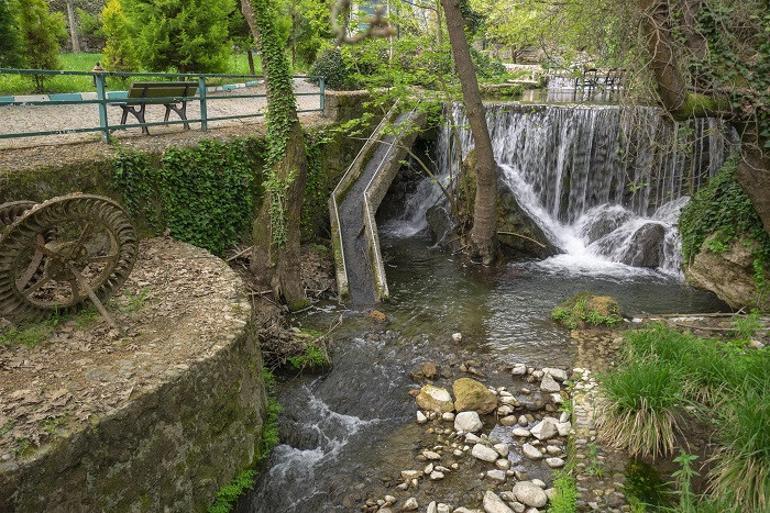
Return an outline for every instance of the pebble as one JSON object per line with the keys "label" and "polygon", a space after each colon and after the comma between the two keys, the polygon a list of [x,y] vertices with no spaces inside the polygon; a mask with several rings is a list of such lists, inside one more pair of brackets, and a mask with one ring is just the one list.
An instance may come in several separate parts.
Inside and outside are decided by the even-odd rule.
{"label": "pebble", "polygon": [[463,339],[463,337],[462,333],[458,332],[453,334],[452,333],[452,338],[453,342],[457,343],[461,343]]}
{"label": "pebble", "polygon": [[549,467],[554,468],[560,468],[564,466],[565,465],[565,461],[561,458],[555,457],[551,457],[553,458],[546,458],[546,463]]}
{"label": "pebble", "polygon": [[537,448],[530,444],[524,444],[522,447],[522,451],[527,458],[534,460],[539,460],[543,458],[541,451]]}
{"label": "pebble", "polygon": [[495,469],[497,470],[490,470],[486,472],[486,477],[494,481],[505,482],[507,478],[506,473],[502,470]]}
{"label": "pebble", "polygon": [[562,451],[561,447],[556,446],[552,445],[548,445],[546,448],[546,451],[549,455],[554,456],[561,455]]}
{"label": "pebble", "polygon": [[513,510],[506,505],[505,503],[498,495],[491,491],[486,491],[483,498],[483,508],[486,513],[513,513]]}
{"label": "pebble", "polygon": [[410,480],[415,478],[419,476],[420,475],[420,471],[416,470],[405,470],[400,473],[402,479],[406,480]]}
{"label": "pebble", "polygon": [[417,423],[420,424],[425,424],[428,420],[428,419],[422,411],[417,411],[416,417],[417,419]]}
{"label": "pebble", "polygon": [[483,428],[483,424],[478,414],[474,411],[465,411],[457,414],[454,420],[454,426],[455,430],[470,433],[478,432]]}
{"label": "pebble", "polygon": [[523,481],[515,484],[512,491],[518,501],[527,506],[536,508],[545,506],[547,502],[547,497],[544,491],[539,487],[531,482]]}
{"label": "pebble", "polygon": [[520,415],[518,419],[518,424],[523,427],[527,427],[529,423],[529,420],[526,415]]}
{"label": "pebble", "polygon": [[444,479],[445,475],[443,472],[438,471],[434,471],[430,473],[429,478],[434,481]]}
{"label": "pebble", "polygon": [[435,464],[431,463],[424,468],[423,473],[427,475],[431,474],[431,473],[434,469],[434,465]]}
{"label": "pebble", "polygon": [[518,437],[528,437],[531,435],[530,430],[521,427],[517,427],[512,430],[512,435]]}
{"label": "pebble", "polygon": [[545,489],[546,487],[546,483],[539,479],[532,479],[531,482],[542,489]]}
{"label": "pebble", "polygon": [[468,443],[478,443],[482,440],[478,436],[472,433],[467,433],[465,436],[465,442]]}
{"label": "pebble", "polygon": [[426,510],[426,513],[438,513],[438,509],[437,504],[435,501],[432,501],[428,506]]}
{"label": "pebble", "polygon": [[568,378],[566,370],[555,368],[543,368],[543,372],[547,375],[550,375],[554,379],[560,382],[565,382]]}
{"label": "pebble", "polygon": [[437,513],[450,513],[451,509],[452,508],[448,505],[443,503],[439,503],[437,506]]}
{"label": "pebble", "polygon": [[433,451],[427,450],[426,450],[422,452],[422,455],[428,460],[433,460],[431,461],[439,460],[441,459],[441,455]]}
{"label": "pebble", "polygon": [[546,417],[542,420],[530,430],[531,434],[539,440],[546,440],[556,436],[558,432],[557,425],[558,424],[552,417]]}
{"label": "pebble", "polygon": [[545,374],[542,379],[540,386],[540,390],[547,393],[551,393],[560,392],[561,387],[557,381],[549,374]]}
{"label": "pebble", "polygon": [[512,375],[515,376],[522,376],[527,374],[527,367],[523,364],[515,364],[512,370]]}
{"label": "pebble", "polygon": [[478,443],[472,448],[471,453],[474,457],[483,461],[492,462],[496,461],[498,458],[498,453],[493,449],[482,444]]}
{"label": "pebble", "polygon": [[570,421],[570,417],[569,413],[565,412],[562,412],[562,413],[559,420],[560,423],[565,423]]}
{"label": "pebble", "polygon": [[499,419],[499,424],[503,426],[512,426],[516,424],[517,423],[517,419],[515,415],[509,415]]}
{"label": "pebble", "polygon": [[557,431],[560,437],[561,436],[567,436],[569,433],[572,427],[571,422],[563,422],[565,423],[560,423],[556,424]]}
{"label": "pebble", "polygon": [[507,457],[509,453],[509,448],[508,444],[502,443],[498,444],[496,444],[492,447],[503,457]]}
{"label": "pebble", "polygon": [[455,418],[455,414],[451,412],[446,412],[442,414],[442,420],[450,422],[454,420]]}
{"label": "pebble", "polygon": [[496,467],[502,470],[507,470],[509,469],[511,464],[509,460],[508,459],[500,458],[502,459],[498,459],[495,463]]}
{"label": "pebble", "polygon": [[415,497],[409,497],[405,502],[401,508],[401,511],[416,511],[419,507],[417,500]]}

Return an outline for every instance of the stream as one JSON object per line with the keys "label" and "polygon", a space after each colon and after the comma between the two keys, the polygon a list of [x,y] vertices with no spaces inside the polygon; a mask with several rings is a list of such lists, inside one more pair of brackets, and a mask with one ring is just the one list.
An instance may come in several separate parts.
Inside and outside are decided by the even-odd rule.
{"label": "stream", "polygon": [[[549,319],[552,308],[581,290],[614,296],[626,315],[722,311],[726,306],[713,295],[684,285],[679,269],[678,213],[690,194],[717,170],[727,150],[718,126],[706,121],[695,127],[697,146],[687,151],[680,147],[665,155],[651,155],[661,139],[683,139],[659,122],[657,113],[646,107],[631,120],[614,107],[523,107],[515,105],[488,109],[488,121],[503,177],[524,209],[537,220],[561,254],[543,261],[521,261],[493,268],[466,265],[461,258],[432,246],[425,219],[426,209],[442,200],[439,189],[424,179],[397,210],[398,216],[381,223],[381,239],[391,298],[377,308],[388,316],[385,324],[336,304],[321,305],[292,320],[294,325],[325,331],[341,317],[345,318],[332,337],[332,369],[324,375],[292,377],[279,385],[278,398],[284,409],[279,421],[281,443],[274,451],[253,490],[236,506],[237,513],[324,513],[359,511],[365,500],[396,493],[400,470],[415,468],[415,454],[434,443],[415,422],[416,406],[408,391],[416,386],[408,374],[422,362],[435,362],[442,371],[436,385],[448,388],[470,365],[481,369],[484,383],[497,387],[521,387],[509,370],[515,364],[571,368],[575,354],[568,332]],[[428,481],[419,488],[422,512],[425,498],[463,506],[485,488],[475,466],[466,473],[454,472],[441,481]],[[462,128],[459,152],[445,128],[436,145],[437,175],[445,182],[459,167],[459,157],[473,147],[467,128]],[[513,467],[548,482],[550,471],[523,458],[516,444],[508,457]],[[642,248],[637,232],[652,224],[659,226],[658,253],[649,259],[649,248]],[[650,184],[639,194],[625,194],[637,183]],[[450,111],[459,126],[466,127],[461,110]],[[618,161],[618,153],[633,150],[633,160]],[[506,436],[493,420],[486,419],[495,435]],[[452,333],[463,333],[462,343],[453,342]],[[399,494],[399,500],[415,493],[411,490]],[[628,265],[644,260],[645,267]]]}

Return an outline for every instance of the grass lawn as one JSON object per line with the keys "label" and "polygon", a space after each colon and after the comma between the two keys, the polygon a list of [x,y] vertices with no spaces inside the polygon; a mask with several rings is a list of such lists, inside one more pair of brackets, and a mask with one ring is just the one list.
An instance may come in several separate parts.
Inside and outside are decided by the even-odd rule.
{"label": "grass lawn", "polygon": [[[84,92],[94,91],[95,87],[90,76],[55,76],[45,80],[44,85],[45,93]],[[0,74],[0,96],[7,95],[22,95],[33,94],[34,88],[34,83],[31,76]],[[90,71],[97,62],[101,61],[101,53],[65,53],[60,55],[60,69],[70,71]],[[246,54],[236,54],[231,57],[227,74],[249,74],[248,60]],[[107,89],[118,90],[125,89],[129,86],[132,78],[118,79],[112,78],[107,81]],[[212,85],[240,82],[244,79],[229,79],[225,80],[210,81]],[[259,57],[255,56],[256,75],[261,75],[262,71]]]}

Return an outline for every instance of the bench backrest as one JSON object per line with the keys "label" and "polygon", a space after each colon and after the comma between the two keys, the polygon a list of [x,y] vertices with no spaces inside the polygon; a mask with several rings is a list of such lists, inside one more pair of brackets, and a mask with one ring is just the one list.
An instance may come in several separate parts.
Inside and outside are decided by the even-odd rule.
{"label": "bench backrest", "polygon": [[147,98],[178,98],[195,96],[198,86],[197,82],[136,82],[131,85],[128,94],[128,98],[132,99]]}

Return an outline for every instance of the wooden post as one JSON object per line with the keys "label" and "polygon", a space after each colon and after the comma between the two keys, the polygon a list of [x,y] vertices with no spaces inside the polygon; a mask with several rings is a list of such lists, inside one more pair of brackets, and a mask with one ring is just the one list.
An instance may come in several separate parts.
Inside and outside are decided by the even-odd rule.
{"label": "wooden post", "polygon": [[105,88],[105,77],[98,62],[93,70],[97,96],[99,102],[98,106],[99,112],[99,120],[102,131],[102,139],[105,143],[110,141],[110,134],[108,118],[107,103]]}

